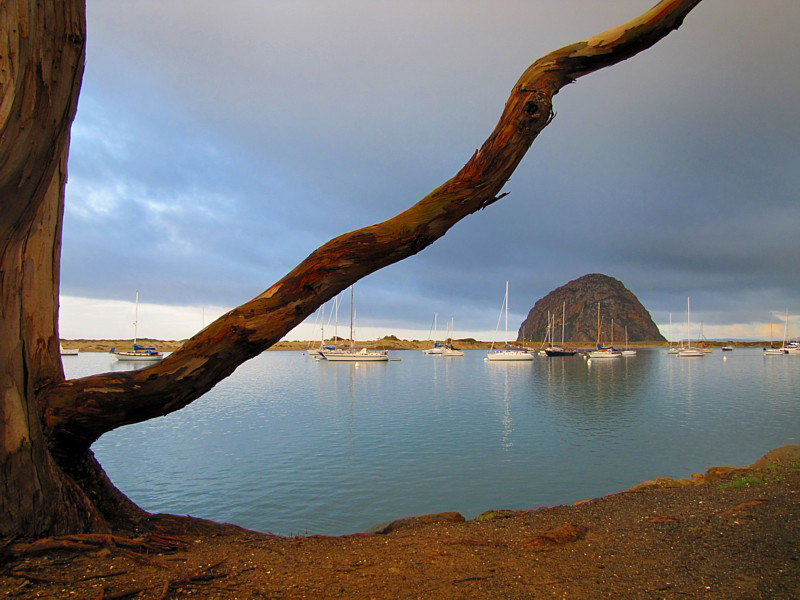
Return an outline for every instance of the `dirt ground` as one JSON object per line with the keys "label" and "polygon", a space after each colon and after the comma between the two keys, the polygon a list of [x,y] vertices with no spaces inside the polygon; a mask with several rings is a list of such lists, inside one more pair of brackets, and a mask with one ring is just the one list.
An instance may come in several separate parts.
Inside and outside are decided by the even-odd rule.
{"label": "dirt ground", "polygon": [[34,545],[6,541],[0,566],[0,594],[18,598],[421,598],[717,598],[721,599],[800,598],[800,446],[777,449],[747,469],[714,468],[689,480],[647,482],[625,492],[577,504],[526,511],[490,511],[468,522],[455,512],[405,519],[385,526],[381,532],[338,537],[317,536],[284,538],[189,518],[153,515],[145,531],[106,536],[79,536],[43,540]]}

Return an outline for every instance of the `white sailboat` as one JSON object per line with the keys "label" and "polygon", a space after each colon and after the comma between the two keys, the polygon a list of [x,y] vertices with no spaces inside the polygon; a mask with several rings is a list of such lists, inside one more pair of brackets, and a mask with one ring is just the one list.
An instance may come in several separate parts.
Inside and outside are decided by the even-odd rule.
{"label": "white sailboat", "polygon": [[788,321],[788,310],[787,308],[786,321],[785,319],[783,342],[780,348],[773,348],[772,331],[772,322],[770,325],[770,347],[764,349],[764,355],[782,355],[790,353],[786,349],[786,340]]}
{"label": "white sailboat", "polygon": [[672,320],[672,314],[670,311],[669,316],[669,322],[670,326],[669,333],[669,347],[667,351],[670,354],[678,354],[679,350],[677,347],[673,346],[672,338],[674,337],[673,327]]}
{"label": "white sailboat", "polygon": [[[533,355],[528,351],[510,347],[508,343],[508,282],[506,282],[505,297],[503,307],[505,310],[505,348],[496,350],[495,351],[493,342],[485,360],[490,361],[526,361],[533,360]],[[498,320],[498,329],[499,327],[499,318]],[[501,308],[501,316],[503,314]]]}
{"label": "white sailboat", "polygon": [[687,342],[686,347],[680,349],[678,352],[678,357],[702,357],[706,355],[702,348],[696,348],[691,346],[690,315],[690,298],[687,297],[687,336],[686,338]]}
{"label": "white sailboat", "polygon": [[141,347],[137,345],[138,337],[138,314],[139,294],[137,289],[135,299],[135,313],[134,328],[133,351],[118,351],[114,348],[111,349],[111,352],[118,361],[129,361],[152,362],[163,360],[164,354],[152,347]]}
{"label": "white sailboat", "polygon": [[623,357],[624,356],[634,356],[638,353],[637,352],[636,350],[629,349],[628,344],[628,337],[627,326],[625,326],[625,348],[622,352]]}
{"label": "white sailboat", "polygon": [[320,317],[320,332],[321,338],[319,346],[317,348],[309,347],[307,351],[307,355],[314,357],[319,357],[322,355],[322,351],[324,347],[324,321],[325,317],[324,304],[320,308],[319,319]]}
{"label": "white sailboat", "polygon": [[345,350],[339,349],[333,350],[323,349],[321,353],[322,357],[329,361],[370,362],[384,362],[389,360],[388,354],[388,350],[369,350],[365,348],[356,351],[354,339],[354,289],[351,285],[350,312],[350,344],[349,349]]}
{"label": "white sailboat", "polygon": [[[621,352],[613,348],[613,344],[607,347],[602,346],[601,341],[601,330],[600,307],[600,302],[598,302],[597,307],[597,350],[587,351],[587,356],[592,359],[604,359],[617,358],[621,357]],[[612,341],[613,339],[613,320],[612,322]]]}
{"label": "white sailboat", "polygon": [[431,339],[433,343],[433,347],[428,349],[423,350],[424,355],[443,355],[443,346],[437,343],[437,313],[434,313],[434,317],[432,327],[429,333],[429,337],[432,335]]}
{"label": "white sailboat", "polygon": [[800,339],[796,338],[795,341],[788,341],[788,325],[789,319],[788,310],[787,308],[785,338],[787,339],[787,343],[785,347],[787,354],[800,354]]}
{"label": "white sailboat", "polygon": [[450,322],[449,320],[444,345],[441,354],[444,357],[457,357],[464,356],[464,352],[462,350],[454,348],[452,345],[452,338],[454,326],[454,320],[451,316]]}

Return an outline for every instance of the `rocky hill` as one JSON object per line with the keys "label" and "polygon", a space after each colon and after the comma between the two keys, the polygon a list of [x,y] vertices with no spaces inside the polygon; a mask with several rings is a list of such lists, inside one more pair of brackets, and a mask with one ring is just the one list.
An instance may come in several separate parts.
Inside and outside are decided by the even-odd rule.
{"label": "rocky hill", "polygon": [[520,327],[517,340],[522,341],[523,331],[527,340],[540,341],[544,339],[547,325],[548,311],[556,316],[556,342],[561,339],[562,306],[566,302],[565,340],[569,342],[594,342],[597,338],[597,307],[599,302],[603,343],[611,341],[611,319],[614,323],[613,339],[618,346],[624,342],[626,326],[629,342],[666,342],[653,321],[649,313],[632,292],[616,279],[602,274],[588,274],[559,287],[537,301]]}

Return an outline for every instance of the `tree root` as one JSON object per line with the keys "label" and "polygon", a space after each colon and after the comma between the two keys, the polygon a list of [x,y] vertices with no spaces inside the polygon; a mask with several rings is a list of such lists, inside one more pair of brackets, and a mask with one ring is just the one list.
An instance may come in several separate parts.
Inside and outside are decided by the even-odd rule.
{"label": "tree root", "polygon": [[72,584],[97,579],[104,579],[126,575],[130,571],[124,570],[85,576],[76,580],[57,578],[44,577],[40,575],[36,575],[19,569],[13,569],[5,573],[9,576],[24,579],[34,583],[55,584]]}
{"label": "tree root", "polygon": [[106,534],[75,534],[77,535],[57,536],[45,538],[29,543],[18,543],[9,545],[6,549],[6,554],[15,558],[34,555],[57,550],[86,551],[93,551],[103,548],[116,548],[135,551],[140,554],[161,553],[171,553],[187,548],[189,544],[177,538],[158,534],[151,534],[138,538],[130,538]]}

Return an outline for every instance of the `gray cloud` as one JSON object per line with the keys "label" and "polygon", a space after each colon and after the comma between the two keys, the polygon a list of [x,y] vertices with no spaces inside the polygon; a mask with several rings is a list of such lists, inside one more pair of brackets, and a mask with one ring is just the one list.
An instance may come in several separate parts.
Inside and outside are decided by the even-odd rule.
{"label": "gray cloud", "polygon": [[[455,173],[490,131],[517,76],[539,55],[623,22],[650,7],[650,2],[527,1],[341,2],[230,1],[222,11],[217,2],[90,1],[88,62],[71,152],[62,282],[65,294],[126,299],[134,287],[149,286],[148,300],[161,303],[236,305],[259,293],[330,237],[393,216]],[[800,312],[795,240],[800,211],[796,190],[800,189],[800,72],[795,65],[800,43],[792,28],[800,19],[800,5],[794,0],[775,0],[768,9],[743,0],[701,3],[677,32],[641,56],[580,80],[556,96],[556,120],[543,132],[506,188],[510,197],[463,222],[423,254],[369,277],[360,287],[362,317],[426,329],[433,312],[452,313],[466,329],[493,329],[505,279],[512,280],[512,309],[522,315],[538,297],[584,273],[603,272],[623,280],[660,321],[684,308],[687,293],[707,323],[748,322],[773,309]],[[131,252],[140,245],[153,252]]]}

